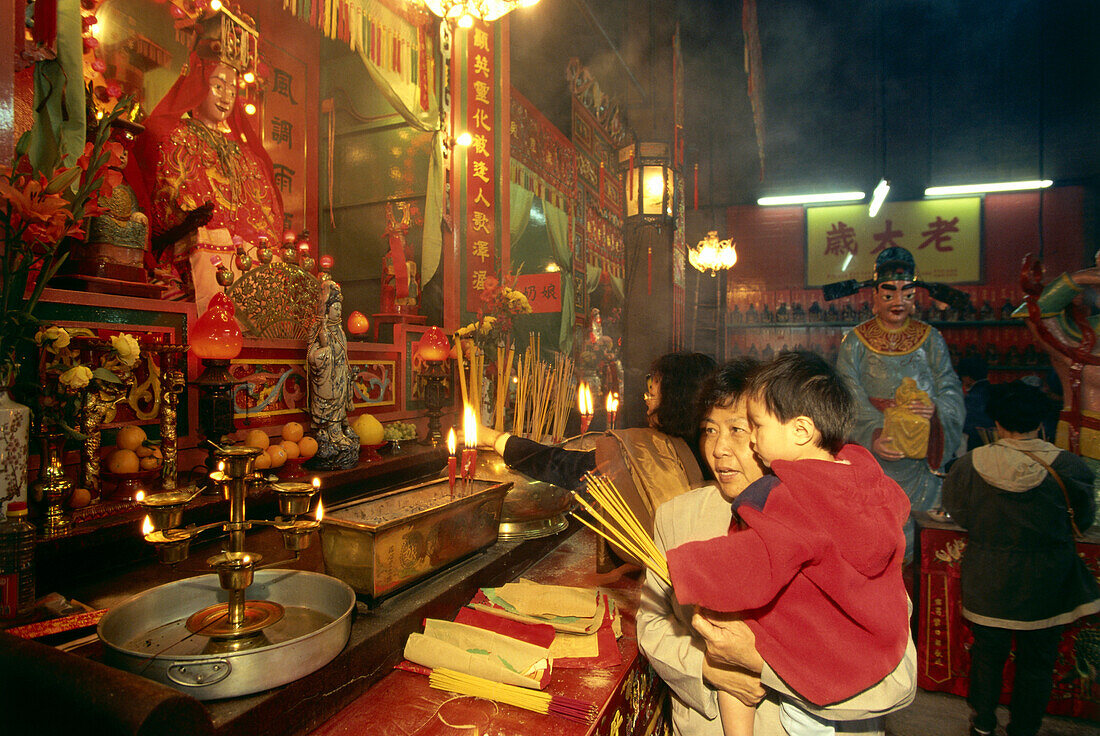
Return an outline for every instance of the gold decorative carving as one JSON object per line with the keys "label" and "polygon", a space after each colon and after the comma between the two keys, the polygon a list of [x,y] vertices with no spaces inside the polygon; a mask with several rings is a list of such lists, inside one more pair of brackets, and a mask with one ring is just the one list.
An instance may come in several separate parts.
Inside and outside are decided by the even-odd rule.
{"label": "gold decorative carving", "polygon": [[308,336],[310,326],[316,318],[316,307],[320,292],[321,282],[316,276],[295,264],[274,262],[257,268],[252,268],[236,280],[226,291],[236,307],[236,316],[246,334],[253,337],[298,339],[305,340]]}

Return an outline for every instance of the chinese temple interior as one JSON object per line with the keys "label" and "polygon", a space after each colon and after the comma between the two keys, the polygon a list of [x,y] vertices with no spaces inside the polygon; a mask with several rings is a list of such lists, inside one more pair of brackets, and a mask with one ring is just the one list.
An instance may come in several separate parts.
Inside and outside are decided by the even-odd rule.
{"label": "chinese temple interior", "polygon": [[[892,736],[992,733],[974,697],[985,631],[1061,627],[1046,701],[1024,728],[1021,639],[991,703],[1010,734],[1095,735],[1100,711],[1100,525],[1089,529],[1100,500],[1100,160],[1100,6],[1090,0],[926,0],[0,0],[0,105],[0,733],[179,734],[721,735],[732,693],[752,691],[756,735],[799,733],[788,713]],[[821,700],[802,689],[803,677],[851,670],[843,663],[790,665],[771,654],[790,576],[767,596],[730,609],[729,630],[692,618],[673,546],[723,535],[744,539],[778,504],[737,512],[741,490],[789,483],[759,443],[755,400],[786,355],[844,384],[849,420],[841,432],[906,504],[874,580],[908,601],[908,619],[893,628],[889,666],[844,694]],[[1007,437],[1042,444],[1038,471],[1059,510],[1038,534],[1096,595],[1026,623],[973,613],[980,526],[957,506],[958,469],[992,484],[980,457]],[[1042,407],[1037,429],[1008,432],[994,401],[1018,388]],[[789,574],[848,616],[812,569],[829,553],[810,552]],[[730,561],[742,590],[776,570],[752,558]],[[785,425],[807,417],[761,398],[769,417]],[[833,519],[808,505],[814,539]],[[813,648],[824,627],[788,635]],[[850,516],[871,496],[851,489]]]}

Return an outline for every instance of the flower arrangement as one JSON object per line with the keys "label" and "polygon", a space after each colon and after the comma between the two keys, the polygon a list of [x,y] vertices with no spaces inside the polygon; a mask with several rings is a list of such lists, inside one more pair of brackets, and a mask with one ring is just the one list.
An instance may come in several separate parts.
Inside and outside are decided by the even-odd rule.
{"label": "flower arrangement", "polygon": [[53,427],[82,442],[86,437],[74,427],[74,419],[86,403],[89,393],[101,393],[101,400],[120,399],[140,357],[140,346],[136,338],[127,333],[111,336],[108,341],[98,339],[92,331],[84,328],[67,328],[51,325],[40,328],[33,339],[39,347],[40,362],[39,373],[43,382],[39,395],[40,412],[44,424]]}
{"label": "flower arrangement", "polygon": [[456,330],[456,337],[478,346],[485,355],[494,355],[498,346],[509,347],[513,340],[514,320],[516,316],[532,313],[532,308],[528,299],[523,293],[490,277],[480,297],[481,303],[477,321]]}
{"label": "flower arrangement", "polygon": [[121,180],[121,173],[110,165],[118,165],[122,151],[120,144],[109,141],[110,125],[132,106],[128,98],[120,101],[113,110],[99,121],[93,140],[89,141],[75,165],[63,166],[57,142],[47,133],[41,133],[33,157],[30,152],[34,130],[24,133],[16,147],[14,160],[10,166],[0,166],[0,234],[3,250],[0,256],[0,375],[10,384],[21,354],[33,347],[32,338],[39,323],[34,311],[45,287],[68,257],[73,239],[83,237],[85,219],[103,212],[98,205],[99,196],[106,197]]}

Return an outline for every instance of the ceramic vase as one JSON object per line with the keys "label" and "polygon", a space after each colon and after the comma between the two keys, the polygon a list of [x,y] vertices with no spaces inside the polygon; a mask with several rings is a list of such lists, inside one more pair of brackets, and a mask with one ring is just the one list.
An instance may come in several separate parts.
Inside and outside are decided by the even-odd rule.
{"label": "ceramic vase", "polygon": [[27,502],[30,411],[29,407],[13,400],[7,388],[0,388],[0,507],[0,514],[6,513],[7,503],[13,501]]}

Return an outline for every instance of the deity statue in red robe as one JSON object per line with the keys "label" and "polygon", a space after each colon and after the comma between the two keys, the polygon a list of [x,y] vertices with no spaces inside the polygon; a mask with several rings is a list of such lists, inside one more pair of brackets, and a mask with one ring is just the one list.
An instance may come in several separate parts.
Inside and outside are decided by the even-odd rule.
{"label": "deity statue in red robe", "polygon": [[250,250],[264,237],[270,243],[283,242],[283,206],[270,159],[237,98],[239,71],[221,59],[215,51],[201,44],[192,53],[179,78],[145,121],[145,130],[135,142],[125,174],[150,220],[152,253],[161,273],[168,273],[178,292],[165,297],[194,298],[201,314],[213,294],[220,289],[215,276],[220,265],[235,270],[233,236],[239,236]]}

